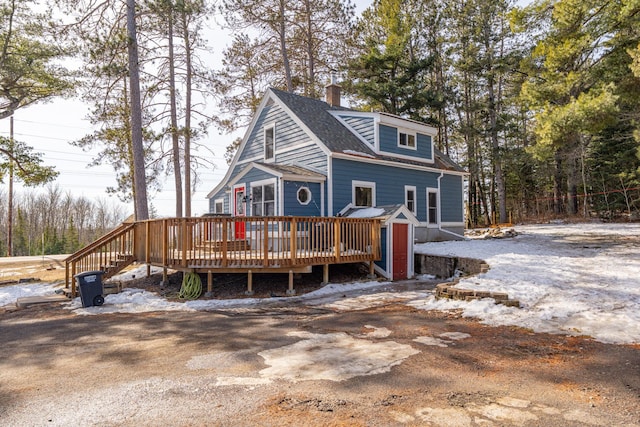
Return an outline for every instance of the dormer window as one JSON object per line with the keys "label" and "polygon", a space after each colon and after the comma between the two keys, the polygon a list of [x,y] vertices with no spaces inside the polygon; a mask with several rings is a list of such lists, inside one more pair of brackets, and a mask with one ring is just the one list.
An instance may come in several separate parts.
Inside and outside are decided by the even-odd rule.
{"label": "dormer window", "polygon": [[416,149],[416,134],[400,130],[398,134],[398,146],[406,148],[415,149]]}
{"label": "dormer window", "polygon": [[275,128],[273,125],[269,127],[265,127],[264,132],[264,160],[274,160],[275,144]]}

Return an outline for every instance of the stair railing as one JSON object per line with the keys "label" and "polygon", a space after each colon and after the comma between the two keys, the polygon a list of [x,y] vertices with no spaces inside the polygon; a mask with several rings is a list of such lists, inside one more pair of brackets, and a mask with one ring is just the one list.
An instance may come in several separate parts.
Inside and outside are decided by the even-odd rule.
{"label": "stair railing", "polygon": [[[76,284],[73,278],[78,272],[95,271],[99,270],[105,272],[104,279],[112,276],[127,265],[134,261],[135,253],[135,242],[134,235],[135,223],[123,223],[118,227],[71,255],[65,259],[65,289],[71,288],[71,295],[76,296]],[[126,259],[126,263],[121,262]]]}

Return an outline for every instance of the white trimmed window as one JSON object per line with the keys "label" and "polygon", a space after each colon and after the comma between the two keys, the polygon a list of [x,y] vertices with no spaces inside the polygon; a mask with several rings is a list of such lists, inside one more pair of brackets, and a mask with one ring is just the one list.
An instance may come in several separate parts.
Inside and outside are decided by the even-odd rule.
{"label": "white trimmed window", "polygon": [[414,186],[405,186],[405,204],[408,209],[414,214],[416,214],[417,210],[416,209],[416,187]]}
{"label": "white trimmed window", "polygon": [[311,192],[309,188],[305,186],[298,188],[297,195],[297,201],[302,205],[307,205],[310,203],[312,196]]}
{"label": "white trimmed window", "polygon": [[213,213],[217,214],[221,214],[223,213],[224,205],[224,199],[220,198],[221,199],[216,199],[214,202],[214,208]]}
{"label": "white trimmed window", "polygon": [[264,132],[264,160],[274,160],[275,144],[275,125],[268,126],[270,127],[265,127]]}
{"label": "white trimmed window", "polygon": [[353,206],[358,207],[371,207],[375,206],[376,202],[376,186],[375,182],[356,181],[352,181],[352,200]]}
{"label": "white trimmed window", "polygon": [[256,184],[252,184],[251,189],[251,196],[252,216],[275,216],[275,183],[258,183]]}
{"label": "white trimmed window", "polygon": [[402,130],[399,130],[398,135],[398,146],[405,148],[416,149],[416,133]]}
{"label": "white trimmed window", "polygon": [[428,224],[439,224],[438,215],[438,189],[428,188],[427,191],[427,220]]}

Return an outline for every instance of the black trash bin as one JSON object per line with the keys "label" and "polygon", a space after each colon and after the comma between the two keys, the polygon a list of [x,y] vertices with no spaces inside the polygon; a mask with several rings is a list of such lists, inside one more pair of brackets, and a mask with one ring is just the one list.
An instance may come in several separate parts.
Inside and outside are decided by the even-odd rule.
{"label": "black trash bin", "polygon": [[81,301],[83,307],[98,306],[102,305],[104,303],[104,299],[103,295],[104,293],[102,279],[103,271],[90,271],[77,274],[75,276],[80,293]]}

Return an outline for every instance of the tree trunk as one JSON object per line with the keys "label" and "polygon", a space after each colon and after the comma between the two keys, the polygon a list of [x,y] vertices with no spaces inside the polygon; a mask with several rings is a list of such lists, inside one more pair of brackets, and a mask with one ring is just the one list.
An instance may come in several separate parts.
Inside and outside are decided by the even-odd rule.
{"label": "tree trunk", "polygon": [[14,163],[13,159],[14,151],[13,147],[14,135],[14,123],[13,116],[10,116],[10,153],[11,157],[9,161],[8,207],[7,218],[7,256],[10,257],[14,254],[12,252],[13,242],[13,186],[14,174],[13,167]]}
{"label": "tree trunk", "polygon": [[189,218],[192,214],[191,203],[192,186],[191,181],[191,157],[190,152],[191,148],[191,118],[192,96],[192,77],[193,73],[192,66],[192,50],[189,35],[187,14],[183,9],[182,13],[183,37],[184,40],[186,76],[185,111],[184,141],[184,165],[185,173],[184,186],[185,208],[185,216]]}
{"label": "tree trunk", "polygon": [[286,42],[286,28],[285,5],[285,0],[279,0],[279,13],[280,13],[278,25],[278,29],[280,40],[280,47],[283,63],[287,92],[293,92],[293,85],[290,65],[289,60],[287,47]]}
{"label": "tree trunk", "polygon": [[182,204],[183,204],[182,195],[182,175],[180,159],[181,159],[177,114],[176,89],[174,58],[173,29],[173,5],[170,5],[168,12],[168,27],[169,81],[170,103],[171,136],[172,140],[172,154],[174,174],[174,180],[176,196],[176,202],[175,209],[176,217],[183,217]]}
{"label": "tree trunk", "polygon": [[311,0],[305,0],[304,3],[306,15],[306,33],[307,38],[306,42],[308,78],[306,83],[307,87],[306,93],[308,97],[314,98],[316,97],[315,84],[315,57],[313,45],[313,33],[311,5]]}
{"label": "tree trunk", "polygon": [[134,166],[134,202],[135,206],[136,220],[144,220],[149,219],[146,182],[145,156],[143,143],[142,124],[141,96],[140,91],[138,50],[137,41],[135,15],[136,4],[134,0],[127,0],[127,22],[128,44],[128,56],[131,108],[131,127],[132,147]]}
{"label": "tree trunk", "polygon": [[559,215],[563,213],[563,186],[563,173],[562,169],[563,167],[562,156],[559,148],[555,154],[555,170],[554,179],[555,183],[554,192],[554,214]]}

